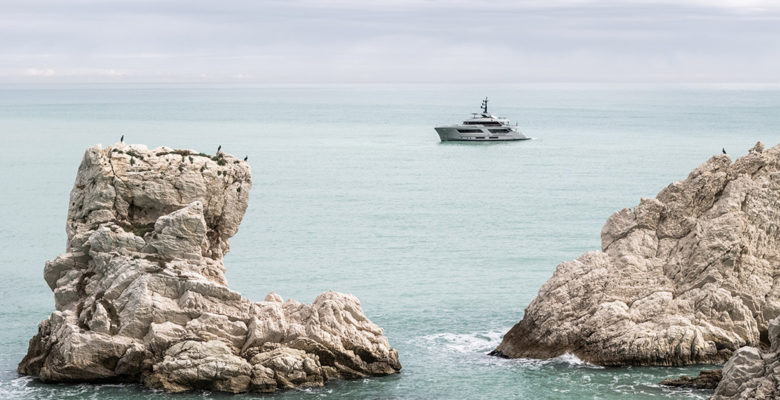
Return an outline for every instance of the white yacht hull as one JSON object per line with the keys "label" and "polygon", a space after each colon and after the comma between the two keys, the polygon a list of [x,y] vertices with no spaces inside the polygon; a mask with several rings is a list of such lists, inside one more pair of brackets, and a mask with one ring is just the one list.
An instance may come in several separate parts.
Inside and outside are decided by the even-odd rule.
{"label": "white yacht hull", "polygon": [[442,142],[453,141],[467,141],[484,142],[507,141],[528,140],[530,138],[517,131],[501,132],[498,133],[490,132],[488,127],[464,126],[444,126],[434,128],[437,132]]}

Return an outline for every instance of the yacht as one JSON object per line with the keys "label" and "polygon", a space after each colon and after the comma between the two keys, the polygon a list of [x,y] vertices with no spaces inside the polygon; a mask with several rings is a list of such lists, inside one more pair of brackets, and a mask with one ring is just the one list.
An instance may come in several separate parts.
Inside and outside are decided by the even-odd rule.
{"label": "yacht", "polygon": [[472,113],[472,118],[464,121],[461,125],[440,126],[435,128],[442,142],[451,141],[480,141],[484,142],[526,140],[531,139],[517,130],[516,126],[511,126],[508,119],[494,116],[488,112],[488,100],[486,97],[482,102],[482,113]]}

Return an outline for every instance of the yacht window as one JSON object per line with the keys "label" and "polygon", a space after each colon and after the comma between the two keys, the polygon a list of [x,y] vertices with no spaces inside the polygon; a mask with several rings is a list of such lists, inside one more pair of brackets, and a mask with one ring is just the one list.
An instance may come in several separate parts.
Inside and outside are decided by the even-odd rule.
{"label": "yacht window", "polygon": [[491,121],[464,121],[464,125],[474,125],[493,126],[501,126],[501,122]]}
{"label": "yacht window", "polygon": [[461,133],[481,133],[484,132],[480,129],[458,129],[458,132]]}
{"label": "yacht window", "polygon": [[509,129],[505,128],[500,128],[496,129],[490,129],[488,130],[492,133],[505,133],[510,131]]}

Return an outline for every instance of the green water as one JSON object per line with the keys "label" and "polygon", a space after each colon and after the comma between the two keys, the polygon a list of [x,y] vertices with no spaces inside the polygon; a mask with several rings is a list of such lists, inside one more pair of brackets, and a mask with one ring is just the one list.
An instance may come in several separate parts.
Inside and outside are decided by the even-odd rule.
{"label": "green water", "polygon": [[[503,333],[514,324],[558,263],[600,247],[600,227],[610,214],[658,191],[725,147],[733,156],[744,154],[759,139],[769,146],[780,143],[780,90],[546,88],[453,86],[188,87],[184,86],[110,87],[0,87],[0,129],[3,145],[0,160],[0,273],[0,398],[100,399],[233,397],[210,393],[165,395],[134,385],[45,385],[14,372],[37,325],[53,308],[53,297],[42,277],[43,263],[64,251],[64,224],[69,192],[85,147],[98,143],[111,144],[124,134],[127,142],[215,151],[218,145],[237,156],[249,155],[254,181],[249,208],[225,260],[230,286],[257,301],[272,290],[307,303],[326,289],[357,294],[368,317],[384,328],[392,346],[397,347],[404,368],[401,374],[382,378],[330,383],[321,389],[283,392],[275,398],[368,398],[399,399],[463,398],[594,399],[639,398],[705,398],[711,393],[665,389],[656,384],[665,377],[696,373],[703,367],[602,369],[569,357],[546,361],[498,359],[484,355],[498,344]],[[535,140],[500,144],[441,144],[432,126],[466,119],[485,95],[491,96],[491,111],[519,122],[521,129]]]}

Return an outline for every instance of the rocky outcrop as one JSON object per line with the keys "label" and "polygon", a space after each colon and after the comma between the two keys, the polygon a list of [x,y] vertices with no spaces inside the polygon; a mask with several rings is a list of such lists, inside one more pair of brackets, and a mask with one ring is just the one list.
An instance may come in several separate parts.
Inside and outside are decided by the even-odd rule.
{"label": "rocky outcrop", "polygon": [[602,230],[602,250],[585,253],[578,259],[560,264],[525,311],[524,318],[509,331],[493,354],[508,357],[550,358],[569,352],[588,362],[608,366],[633,365],[678,365],[725,362],[739,347],[767,342],[769,321],[780,313],[780,145],[766,151],[759,142],[750,152],[733,163],[727,155],[716,155],[694,170],[685,180],[671,184],[660,192],[655,199],[642,199],[635,208],[618,211],[608,219]]}
{"label": "rocky outcrop", "polygon": [[43,276],[54,293],[56,311],[42,322],[17,370],[46,382],[111,381],[136,382],[174,392],[197,389],[231,392],[272,392],[278,389],[319,386],[332,379],[358,378],[396,373],[401,368],[396,351],[391,348],[381,329],[366,318],[356,297],[332,292],[321,294],[310,306],[270,293],[263,302],[253,302],[227,287],[222,259],[229,249],[228,239],[236,234],[247,206],[251,181],[249,165],[226,154],[209,155],[165,148],[154,149],[121,143],[107,148],[93,147],[86,151],[72,191],[67,221],[67,252],[46,263]]}
{"label": "rocky outcrop", "polygon": [[704,389],[715,389],[722,378],[722,370],[718,369],[714,369],[712,370],[702,370],[697,377],[685,376],[681,376],[677,378],[669,378],[662,381],[660,385],[683,388]]}
{"label": "rocky outcrop", "polygon": [[780,316],[770,322],[768,334],[771,345],[768,352],[763,353],[756,347],[744,347],[737,350],[723,368],[723,376],[711,400],[733,400],[742,399],[746,400],[775,399],[780,398]]}

